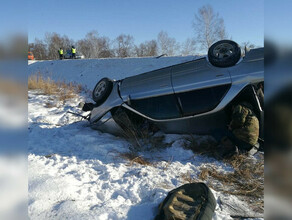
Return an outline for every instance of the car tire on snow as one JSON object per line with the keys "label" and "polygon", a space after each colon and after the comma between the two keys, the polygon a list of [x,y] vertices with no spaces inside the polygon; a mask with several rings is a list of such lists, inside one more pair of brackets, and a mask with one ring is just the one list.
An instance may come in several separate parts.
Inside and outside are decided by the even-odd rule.
{"label": "car tire on snow", "polygon": [[229,67],[235,65],[239,60],[241,56],[241,49],[239,45],[235,42],[230,40],[222,40],[215,43],[209,48],[208,52],[208,56],[209,62],[213,65],[217,67]]}
{"label": "car tire on snow", "polygon": [[106,78],[103,78],[97,83],[92,93],[92,97],[94,101],[95,101],[97,106],[100,105],[107,99],[111,92],[113,87],[113,83],[110,79]]}

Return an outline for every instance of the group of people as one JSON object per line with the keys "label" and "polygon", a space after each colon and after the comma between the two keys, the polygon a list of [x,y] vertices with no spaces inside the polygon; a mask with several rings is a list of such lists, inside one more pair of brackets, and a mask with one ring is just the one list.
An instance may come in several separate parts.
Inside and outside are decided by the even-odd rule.
{"label": "group of people", "polygon": [[[71,48],[71,54],[70,58],[75,59],[76,57],[76,49],[73,45]],[[60,61],[61,60],[64,58],[64,52],[63,48],[60,48],[58,51]]]}

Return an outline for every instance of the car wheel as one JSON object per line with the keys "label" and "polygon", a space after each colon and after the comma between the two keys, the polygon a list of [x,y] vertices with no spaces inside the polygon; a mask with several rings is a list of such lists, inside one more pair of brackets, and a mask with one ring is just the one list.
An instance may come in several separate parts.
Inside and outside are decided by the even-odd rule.
{"label": "car wheel", "polygon": [[223,40],[215,43],[209,48],[208,53],[208,58],[210,63],[215,66],[220,67],[229,67],[235,65],[239,60],[241,56],[241,49],[237,43],[233,41],[229,40]]}
{"label": "car wheel", "polygon": [[100,105],[107,99],[111,92],[113,87],[113,83],[110,79],[106,78],[103,78],[97,83],[92,93],[93,100],[96,102],[96,105]]}

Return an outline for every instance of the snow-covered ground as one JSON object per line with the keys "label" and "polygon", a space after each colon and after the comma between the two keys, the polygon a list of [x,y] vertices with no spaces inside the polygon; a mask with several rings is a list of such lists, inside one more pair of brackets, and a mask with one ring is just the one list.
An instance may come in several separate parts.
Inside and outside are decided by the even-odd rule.
{"label": "snow-covered ground", "polygon": [[[170,147],[147,151],[140,151],[141,155],[153,164],[149,166],[132,163],[120,157],[120,153],[129,152],[129,143],[123,138],[93,130],[88,126],[88,122],[67,113],[67,111],[78,112],[77,103],[89,97],[82,96],[60,103],[52,96],[43,95],[37,91],[29,91],[28,108],[29,138],[28,161],[29,198],[28,203],[29,219],[121,219],[140,220],[153,219],[156,214],[158,205],[165,197],[169,191],[185,183],[184,175],[190,175],[195,178],[203,167],[210,167],[227,172],[233,170],[230,166],[214,159],[198,155],[194,155],[192,151],[183,149],[184,135],[165,135],[160,133],[157,135],[164,135],[164,143],[170,143]],[[67,81],[75,81],[92,89],[97,81],[104,76],[118,79],[157,68],[193,59],[194,57],[160,58],[161,59],[146,58],[86,60],[45,61],[31,63],[28,68],[30,74],[37,72],[50,76],[54,79],[63,79]],[[242,209],[248,210],[245,204],[235,197],[213,191],[218,202],[213,219],[229,219],[230,210],[223,208],[221,202],[225,200]]]}
{"label": "snow-covered ground", "polygon": [[190,61],[197,58],[197,56],[187,56],[185,57],[180,56],[176,57],[162,57],[158,59],[154,57],[140,58],[109,59],[90,59],[68,60],[40,61],[28,61],[29,67],[29,74],[41,73],[42,75],[51,77],[56,80],[63,80],[72,82],[76,82],[88,87],[89,89],[93,89],[95,85],[101,78],[106,77],[116,80],[135,75],[145,72],[173,65],[184,62]]}

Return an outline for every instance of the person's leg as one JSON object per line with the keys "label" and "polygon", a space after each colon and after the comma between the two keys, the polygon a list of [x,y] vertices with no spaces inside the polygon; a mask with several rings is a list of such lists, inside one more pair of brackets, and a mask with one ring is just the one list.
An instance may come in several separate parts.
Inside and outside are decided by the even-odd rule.
{"label": "person's leg", "polygon": [[231,140],[229,137],[230,137],[230,132],[227,128],[225,129],[214,129],[211,133],[211,134],[215,139],[217,141],[217,145],[215,149],[214,147],[214,151],[213,153],[215,158],[221,159],[230,157],[237,153],[237,149],[235,145]]}
{"label": "person's leg", "polygon": [[234,155],[238,154],[238,149],[236,145],[226,136],[222,138],[220,143],[217,148],[217,156],[218,154],[220,158],[229,158],[233,156]]}
{"label": "person's leg", "polygon": [[230,131],[228,133],[228,137],[239,149],[239,151],[243,152],[247,152],[253,148],[254,146],[239,139]]}
{"label": "person's leg", "polygon": [[228,129],[215,129],[211,131],[211,136],[213,136],[218,143],[220,143],[223,137],[229,136],[228,135]]}

